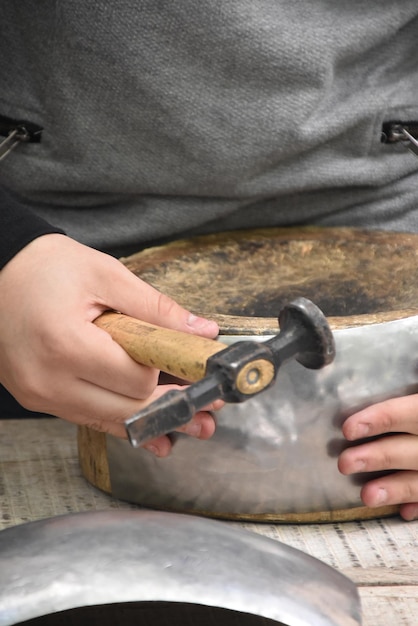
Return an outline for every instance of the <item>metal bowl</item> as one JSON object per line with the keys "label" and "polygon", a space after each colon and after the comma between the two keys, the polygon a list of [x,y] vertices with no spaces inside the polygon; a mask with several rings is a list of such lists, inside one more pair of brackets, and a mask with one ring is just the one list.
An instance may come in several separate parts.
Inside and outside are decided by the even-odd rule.
{"label": "metal bowl", "polygon": [[107,436],[106,443],[112,494],[122,499],[151,507],[213,515],[219,517],[245,519],[303,521],[315,521],[394,514],[395,507],[366,511],[360,500],[360,485],[372,478],[371,474],[344,476],[337,470],[337,456],[348,445],[341,434],[341,425],[347,416],[366,405],[391,397],[410,393],[417,390],[418,316],[406,319],[378,325],[335,331],[336,360],[322,370],[308,370],[296,362],[286,363],[280,370],[274,387],[242,404],[225,406],[216,416],[217,426],[215,435],[209,441],[198,441],[183,435],[173,435],[174,447],[170,457],[159,460],[143,449],[133,449],[126,441]]}
{"label": "metal bowl", "polygon": [[360,623],[360,608],[357,590],[352,582],[325,564],[291,547],[222,522],[175,514],[139,511],[84,513],[59,517],[21,525],[0,532],[0,626],[10,626],[29,622],[39,626],[73,624],[115,623],[127,626],[136,623],[163,626],[181,618],[183,624],[216,623],[222,626],[259,626],[277,623],[294,626],[353,626]]}
{"label": "metal bowl", "polygon": [[[277,315],[282,305],[299,296],[309,297],[324,311],[334,332],[337,356],[334,362],[320,371],[307,370],[296,362],[287,362],[280,370],[273,388],[240,405],[228,405],[216,415],[217,429],[213,439],[203,442],[175,434],[173,454],[167,459],[157,459],[145,451],[131,449],[128,443],[107,436],[99,446],[105,458],[101,472],[109,477],[104,485],[88,469],[98,464],[98,457],[85,461],[80,453],[83,471],[92,483],[120,498],[146,506],[234,519],[285,521],[325,521],[366,518],[394,514],[398,507],[369,509],[361,505],[360,488],[371,475],[342,476],[337,469],[337,456],[348,444],[342,436],[341,425],[350,414],[370,404],[389,398],[417,392],[418,386],[417,356],[418,352],[418,284],[417,277],[418,235],[345,229],[295,228],[233,232],[185,240],[146,250],[123,260],[131,271],[191,309],[219,320],[222,342],[229,343],[238,339],[262,340],[278,330]],[[89,454],[90,444],[81,451]]]}

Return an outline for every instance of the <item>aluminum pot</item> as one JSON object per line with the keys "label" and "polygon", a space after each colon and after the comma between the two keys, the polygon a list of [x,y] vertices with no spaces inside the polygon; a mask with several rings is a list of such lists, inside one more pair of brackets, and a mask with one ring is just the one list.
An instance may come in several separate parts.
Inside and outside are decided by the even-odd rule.
{"label": "aluminum pot", "polygon": [[132,626],[139,623],[151,626],[163,626],[174,623],[228,626],[265,626],[278,623],[293,626],[352,626],[360,625],[360,603],[355,585],[344,576],[323,563],[291,547],[222,522],[177,514],[139,511],[122,512],[93,512],[63,516],[16,526],[0,532],[0,626],[30,625],[35,626],[103,625],[116,623],[121,626]]}
{"label": "aluminum pot", "polygon": [[321,370],[307,370],[296,362],[287,362],[280,370],[274,387],[241,405],[228,405],[216,414],[217,428],[213,439],[204,442],[173,434],[174,450],[168,459],[157,459],[144,450],[131,449],[129,443],[81,428],[79,432],[79,455],[84,475],[95,485],[117,497],[150,507],[236,519],[264,521],[323,521],[367,518],[395,514],[397,507],[366,509],[360,501],[360,487],[371,475],[342,476],[337,469],[337,456],[347,444],[341,433],[341,425],[348,415],[363,407],[384,399],[412,393],[418,389],[417,358],[418,344],[418,283],[417,279],[418,235],[366,232],[347,229],[317,229],[308,228],[247,231],[200,237],[146,250],[122,261],[136,274],[191,309],[219,320],[222,340],[227,344],[241,338],[262,340],[278,330],[276,315],[283,305],[298,296],[309,297],[325,312],[333,329],[337,355],[335,361]]}

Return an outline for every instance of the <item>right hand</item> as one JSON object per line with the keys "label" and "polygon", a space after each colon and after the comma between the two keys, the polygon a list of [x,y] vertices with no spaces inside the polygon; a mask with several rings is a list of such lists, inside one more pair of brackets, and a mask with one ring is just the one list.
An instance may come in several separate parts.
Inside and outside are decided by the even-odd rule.
{"label": "right hand", "polygon": [[[195,316],[138,278],[117,260],[60,234],[48,234],[35,239],[10,260],[0,272],[0,381],[23,406],[31,410],[53,415],[125,438],[124,421],[163,392],[164,386],[156,389],[159,373],[136,362],[104,331],[92,323],[105,310],[115,310],[148,322],[169,328],[213,338],[217,335],[218,329],[215,323]],[[214,430],[214,420],[208,412],[201,412],[182,430],[200,438],[210,437]],[[170,451],[170,440],[164,437],[146,446],[162,457]]]}

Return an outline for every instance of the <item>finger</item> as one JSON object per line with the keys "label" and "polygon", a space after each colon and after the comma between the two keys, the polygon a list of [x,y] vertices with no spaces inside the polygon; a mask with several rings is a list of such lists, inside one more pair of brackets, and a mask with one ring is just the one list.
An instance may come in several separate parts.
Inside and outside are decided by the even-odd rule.
{"label": "finger", "polygon": [[402,518],[407,521],[412,521],[418,519],[418,502],[416,502],[412,503],[402,504],[399,512]]}
{"label": "finger", "polygon": [[203,411],[199,411],[192,419],[191,421],[177,429],[178,432],[184,433],[192,437],[204,440],[210,438],[214,434],[215,428],[215,422],[213,416],[209,412]]}
{"label": "finger", "polygon": [[117,281],[107,303],[111,307],[133,317],[164,327],[212,338],[216,337],[219,331],[219,327],[214,321],[194,315],[166,295],[161,293],[143,281],[118,262],[120,266],[117,270]]}
{"label": "finger", "polygon": [[[215,419],[211,412],[219,410],[226,404],[220,399],[206,406],[200,411],[194,415],[192,419],[186,424],[177,429],[177,431],[202,440],[208,439],[214,434],[216,427]],[[164,457],[169,455],[171,451],[172,445],[171,439],[167,436],[164,436],[154,439],[143,446],[144,448],[149,450],[158,457]]]}
{"label": "finger", "polygon": [[[65,402],[72,408],[77,401],[77,396],[84,401],[89,399],[91,395],[81,396],[82,391],[79,386],[81,379],[100,389],[107,389],[116,394],[140,400],[147,398],[154,390],[158,382],[158,371],[136,363],[108,334],[87,321],[83,326],[75,328],[68,327],[64,338],[54,339],[54,335],[44,340],[41,347],[42,355],[37,354],[38,359],[25,358],[25,370],[18,369],[19,376],[9,376],[9,388],[21,404],[33,410],[46,410],[50,403],[54,405],[58,402]],[[12,375],[14,371],[10,366],[9,370]]]}
{"label": "finger", "polygon": [[[183,389],[177,385],[158,386],[147,400],[138,400],[126,397],[83,381],[79,381],[71,386],[72,393],[63,401],[64,392],[56,394],[59,400],[55,407],[52,402],[47,404],[48,409],[38,405],[35,410],[47,412],[72,422],[89,426],[91,428],[117,436],[127,438],[123,422],[145,408],[168,391]],[[189,423],[185,425],[179,430],[196,438],[205,439],[209,438],[215,430],[215,420],[209,411],[218,410],[224,404],[220,401],[215,401],[196,414]],[[158,448],[163,445],[154,441],[154,445]],[[166,455],[162,446],[160,456]],[[166,442],[163,447],[168,447]]]}
{"label": "finger", "polygon": [[[144,399],[149,397],[156,387],[158,382],[159,371],[138,363],[128,355],[126,351],[105,331],[88,322],[83,337],[83,347],[79,349],[73,353],[74,370],[79,377],[100,387],[108,389],[118,394],[138,399]],[[83,359],[82,365],[80,365],[79,353],[82,349]]]}
{"label": "finger", "polygon": [[404,432],[418,435],[418,394],[391,399],[378,404],[373,405],[349,417],[344,423],[342,429],[344,436],[350,441],[393,432]]}
{"label": "finger", "polygon": [[418,470],[418,436],[404,434],[384,437],[356,446],[345,449],[341,454],[338,461],[338,467],[341,473],[348,475],[356,473],[390,470]]}
{"label": "finger", "polygon": [[[215,422],[213,416],[209,413],[202,411],[195,415],[191,421],[178,431],[198,439],[207,439],[211,437],[215,430]],[[80,425],[84,425],[92,429],[112,435],[116,437],[126,439],[127,435],[124,422],[118,422],[113,420],[95,419],[80,414],[76,415],[72,414],[76,421]],[[172,447],[172,441],[168,436],[164,435],[147,442],[143,447],[156,456],[163,458],[170,454]]]}
{"label": "finger", "polygon": [[121,431],[118,427],[115,434],[110,425],[99,426],[102,422],[117,423],[122,423],[137,412],[142,410],[147,404],[153,400],[153,393],[147,400],[140,400],[124,396],[81,379],[75,380],[60,379],[58,383],[50,393],[29,404],[21,403],[27,408],[38,412],[51,414],[77,424],[84,424],[96,430],[102,430],[120,436]]}
{"label": "finger", "polygon": [[[209,439],[215,431],[215,421],[213,416],[209,412],[200,411],[194,416],[190,422],[184,426],[180,427],[177,431],[202,440]],[[169,436],[161,436],[150,441],[144,444],[143,448],[148,450],[158,457],[167,457],[171,452],[173,444]]]}
{"label": "finger", "polygon": [[371,481],[364,485],[361,491],[361,497],[364,504],[370,507],[375,507],[407,503],[418,503],[418,472],[414,471],[404,471],[395,473]]}

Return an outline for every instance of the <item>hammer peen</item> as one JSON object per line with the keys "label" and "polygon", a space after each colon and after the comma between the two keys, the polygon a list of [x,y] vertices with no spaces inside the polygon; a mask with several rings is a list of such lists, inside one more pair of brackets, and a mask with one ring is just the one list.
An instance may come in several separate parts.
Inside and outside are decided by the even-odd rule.
{"label": "hammer peen", "polygon": [[249,340],[237,342],[228,346],[218,341],[155,326],[118,313],[106,312],[94,321],[97,325],[108,332],[136,361],[193,383],[181,390],[170,391],[126,421],[125,425],[129,440],[135,448],[150,440],[173,431],[190,420],[196,412],[217,399],[233,403],[243,402],[271,386],[282,363],[293,357],[306,368],[319,369],[332,362],[335,356],[334,338],[324,315],[316,305],[306,298],[297,298],[282,309],[278,318],[280,330],[278,334],[263,342]]}

